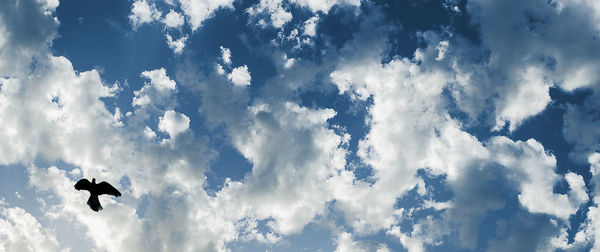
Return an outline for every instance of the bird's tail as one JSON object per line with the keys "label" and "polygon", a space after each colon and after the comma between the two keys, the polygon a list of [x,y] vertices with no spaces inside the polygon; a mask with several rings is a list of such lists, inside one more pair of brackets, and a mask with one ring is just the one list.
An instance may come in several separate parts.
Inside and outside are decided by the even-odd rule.
{"label": "bird's tail", "polygon": [[88,200],[87,203],[90,208],[95,211],[98,212],[98,211],[103,209],[99,201],[98,196],[99,195],[91,195]]}

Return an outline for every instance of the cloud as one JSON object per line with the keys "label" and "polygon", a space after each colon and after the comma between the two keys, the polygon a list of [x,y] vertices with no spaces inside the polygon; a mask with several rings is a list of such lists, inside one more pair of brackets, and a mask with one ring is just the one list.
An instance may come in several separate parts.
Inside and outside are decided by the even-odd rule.
{"label": "cloud", "polygon": [[[557,46],[561,40],[549,35],[562,31],[575,38],[586,37],[599,25],[588,21],[580,31],[565,30],[568,24],[598,19],[598,5],[588,1],[558,1],[547,6],[532,2],[509,2],[469,1],[467,11],[477,14],[472,20],[482,31],[482,44],[472,45],[459,36],[427,31],[416,34],[423,46],[410,57],[388,57],[387,27],[366,16],[359,31],[339,49],[326,48],[324,63],[314,63],[300,55],[275,54],[277,76],[265,81],[260,94],[251,89],[252,78],[246,64],[234,68],[230,49],[221,47],[220,64],[211,72],[180,70],[177,84],[162,67],[140,73],[146,83],[131,97],[133,107],[122,116],[121,110],[107,105],[121,93],[118,85],[108,84],[97,70],[78,72],[67,58],[50,55],[47,46],[56,35],[55,1],[36,3],[22,1],[23,5],[0,9],[0,19],[21,20],[32,12],[32,27],[51,27],[47,30],[27,29],[23,36],[11,22],[0,22],[7,35],[0,39],[0,59],[12,57],[24,68],[10,66],[0,67],[0,139],[0,164],[28,165],[29,184],[40,193],[54,198],[46,204],[47,229],[24,209],[6,207],[3,199],[0,205],[0,244],[10,250],[19,246],[38,246],[55,250],[59,248],[53,224],[62,221],[81,228],[92,249],[115,251],[184,250],[227,251],[229,242],[254,240],[267,244],[279,243],[288,235],[301,233],[314,219],[341,215],[332,240],[338,251],[390,251],[384,243],[360,240],[381,232],[413,252],[449,243],[462,249],[513,250],[549,250],[553,247],[577,249],[596,241],[598,227],[597,190],[588,192],[598,182],[599,156],[595,148],[594,120],[586,116],[596,106],[592,97],[580,105],[567,105],[563,134],[589,162],[593,177],[587,185],[583,176],[575,172],[557,173],[556,157],[536,139],[518,141],[502,136],[479,138],[467,131],[469,121],[452,116],[447,105],[455,104],[475,120],[482,114],[489,114],[489,130],[507,127],[511,132],[530,117],[541,112],[550,101],[548,89],[555,85],[567,90],[595,85],[598,80],[593,72],[597,59],[581,52],[593,44],[577,40],[572,48],[563,49]],[[324,74],[340,92],[336,99],[366,107],[365,136],[349,135],[342,125],[335,125],[341,112],[333,108],[306,105],[297,95],[320,84]],[[359,6],[361,1],[297,1],[262,1],[250,8],[256,12],[263,4],[272,26],[282,28],[291,20],[291,7],[305,8],[313,17],[300,23],[293,35],[317,36],[317,21],[337,5]],[[251,164],[252,170],[237,179],[227,178],[217,191],[206,192],[206,172],[214,167],[213,135],[195,135],[203,130],[220,135]],[[102,198],[106,210],[100,215],[90,215],[85,203],[87,195],[75,192],[72,186],[81,175],[114,182],[124,193],[124,198]],[[216,2],[180,0],[181,9],[194,31],[219,8],[233,8],[231,1]],[[181,87],[201,96],[199,111],[207,127],[199,131],[190,129],[190,113],[179,109],[176,93]],[[133,26],[161,19],[160,11],[145,1],[136,1],[132,7]],[[592,197],[586,221],[570,245],[567,240],[572,216]],[[361,180],[346,160],[351,151],[349,140],[357,137],[357,162],[372,169],[373,173]],[[453,197],[443,202],[433,198],[438,188],[427,176],[437,177]],[[181,27],[186,19],[172,10],[162,19],[167,27]],[[174,41],[167,33],[167,41],[175,53],[181,53],[188,35]],[[418,194],[415,205],[403,206],[403,197]],[[496,235],[482,242],[481,229],[490,228]],[[560,182],[567,186],[562,194],[553,190]],[[568,73],[569,63],[583,70]],[[68,173],[62,162],[75,167]],[[40,169],[37,163],[49,163]]]}
{"label": "cloud", "polygon": [[[373,103],[368,109],[369,116],[368,121],[369,129],[364,138],[359,141],[357,154],[365,164],[373,168],[373,184],[358,182],[353,183],[351,179],[343,182],[336,191],[336,205],[345,215],[346,222],[358,233],[371,233],[394,224],[396,199],[415,187],[420,180],[416,177],[417,170],[424,168],[431,146],[437,141],[436,133],[452,122],[448,119],[442,106],[440,97],[444,87],[451,79],[447,72],[423,62],[419,64],[417,59],[396,59],[382,65],[380,57],[384,45],[381,41],[373,42],[364,39],[370,37],[378,37],[381,30],[366,28],[373,24],[369,21],[362,24],[364,34],[357,34],[357,39],[345,45],[349,49],[330,76],[331,80],[338,88],[340,93],[346,93],[353,99],[360,101],[372,99]],[[422,51],[416,51],[416,55],[434,53],[433,48]],[[358,51],[351,49],[357,47],[371,49]]]}
{"label": "cloud", "polygon": [[189,128],[190,119],[184,114],[178,113],[172,110],[169,110],[164,113],[164,116],[160,117],[158,127],[160,130],[169,134],[170,138],[173,138],[180,133],[183,132]]}
{"label": "cloud", "polygon": [[154,3],[150,4],[145,0],[136,0],[132,5],[131,13],[129,16],[129,20],[133,23],[134,28],[146,23],[151,23],[160,20],[162,14],[156,7]]}
{"label": "cloud", "polygon": [[224,63],[228,65],[230,65],[232,63],[231,58],[231,53],[230,49],[226,48],[222,46],[220,46],[221,54],[221,58]]}
{"label": "cloud", "polygon": [[573,243],[568,243],[568,239],[557,239],[556,243],[558,248],[575,249],[586,247],[591,251],[596,251],[600,248],[600,244],[596,241],[600,241],[600,208],[598,204],[600,200],[600,189],[598,185],[600,181],[600,153],[593,153],[588,156],[588,162],[590,166],[590,170],[592,177],[590,180],[594,190],[590,194],[592,199],[591,206],[588,207],[587,217],[575,235]]}
{"label": "cloud", "polygon": [[313,13],[320,12],[327,14],[332,7],[336,5],[361,6],[359,5],[361,4],[360,0],[338,0],[328,1],[308,0],[293,0],[289,1],[300,6],[305,7],[312,11]]}
{"label": "cloud", "polygon": [[183,50],[185,47],[185,42],[187,41],[188,37],[189,36],[183,36],[176,40],[173,40],[172,36],[168,34],[165,35],[165,36],[167,40],[167,44],[172,51],[176,54],[181,54]]}
{"label": "cloud", "polygon": [[42,226],[37,219],[23,209],[18,207],[9,208],[5,207],[0,207],[0,248],[6,251],[59,251],[59,245],[55,235],[50,229],[44,228]]}
{"label": "cloud", "polygon": [[304,31],[303,34],[309,36],[309,37],[313,37],[316,36],[316,28],[319,17],[320,16],[316,15],[305,21]]}
{"label": "cloud", "polygon": [[216,1],[210,0],[198,0],[200,1],[192,0],[179,0],[180,6],[184,13],[188,17],[188,21],[191,26],[193,31],[199,28],[205,20],[211,17],[216,10],[223,8],[233,8],[233,0],[220,0]]}
{"label": "cloud", "polygon": [[111,87],[104,85],[98,73],[94,70],[78,73],[74,72],[72,65],[66,58],[60,57],[48,56],[39,60],[40,67],[35,70],[36,75],[29,77],[2,79],[2,88],[0,92],[0,117],[2,121],[4,130],[0,134],[5,141],[1,145],[0,163],[7,164],[19,162],[30,162],[40,155],[49,160],[60,159],[92,169],[100,169],[106,162],[108,157],[104,155],[102,149],[104,144],[110,145],[120,142],[109,133],[118,122],[114,120],[113,114],[108,111],[100,98],[112,97],[118,86]]}
{"label": "cloud", "polygon": [[380,244],[376,246],[372,244],[365,244],[352,240],[352,234],[347,232],[341,232],[338,236],[336,240],[337,246],[335,252],[353,251],[360,252],[372,251],[379,252],[388,252],[391,250],[384,244]]}
{"label": "cloud", "polygon": [[335,115],[335,111],[328,109],[310,109],[292,102],[278,101],[259,101],[249,104],[248,86],[233,85],[220,74],[214,73],[199,85],[202,96],[202,105],[199,110],[212,127],[224,126],[232,145],[248,160],[252,163],[252,173],[247,173],[242,181],[227,181],[223,189],[217,193],[217,200],[226,209],[231,209],[238,218],[245,216],[251,220],[266,221],[267,231],[257,231],[253,221],[247,222],[245,233],[252,234],[244,237],[256,239],[266,242],[277,242],[276,236],[298,233],[318,215],[324,213],[327,202],[331,200],[331,196],[328,192],[330,182],[345,165],[344,138],[329,127],[327,121]]}
{"label": "cloud", "polygon": [[165,16],[162,21],[165,25],[166,27],[171,28],[180,28],[184,23],[184,17],[180,14],[172,9]]}
{"label": "cloud", "polygon": [[[300,0],[261,0],[260,2],[250,7],[246,10],[249,15],[256,20],[255,22],[264,27],[269,26],[280,29],[293,19],[293,16],[291,10],[293,6],[295,6],[307,9],[315,14],[320,13],[327,14],[332,7],[337,5],[342,6],[352,6],[357,7],[361,4],[360,0],[334,0],[330,1]],[[304,33],[311,37],[315,35],[311,35],[319,16],[315,16],[305,21],[308,33]]]}
{"label": "cloud", "polygon": [[54,11],[58,4],[57,1],[29,1],[14,1],[3,1],[0,5],[0,31],[3,35],[0,39],[0,76],[12,76],[16,73],[27,71],[31,58],[46,50],[46,46],[54,39],[57,33],[58,21],[53,15]]}
{"label": "cloud", "polygon": [[[256,104],[249,108],[250,128],[242,128],[238,126],[228,125],[233,128],[231,134],[233,143],[245,157],[253,163],[252,173],[245,178],[245,182],[237,192],[240,198],[254,209],[255,213],[260,219],[273,218],[274,222],[270,226],[274,231],[285,235],[299,232],[318,214],[322,213],[325,209],[325,203],[330,200],[327,185],[331,179],[345,166],[345,158],[346,152],[342,146],[342,137],[327,127],[327,120],[335,115],[334,111],[330,109],[314,110],[302,107],[293,103],[287,102],[283,104]],[[286,188],[285,192],[281,192],[281,188]]]}
{"label": "cloud", "polygon": [[[598,83],[600,76],[589,71],[600,65],[595,49],[596,45],[593,39],[589,39],[597,34],[598,26],[594,23],[598,15],[598,7],[589,1],[559,1],[553,2],[523,1],[485,1],[473,0],[467,2],[467,10],[471,15],[471,21],[476,24],[481,35],[481,45],[475,46],[461,39],[454,40],[448,51],[454,57],[447,59],[453,62],[453,69],[462,79],[454,89],[454,96],[459,107],[474,120],[490,117],[494,129],[498,130],[507,125],[512,132],[528,118],[543,111],[550,100],[549,87],[556,86],[568,91]],[[565,47],[566,41],[577,41],[574,45]],[[570,29],[576,24],[586,24],[577,29]],[[493,104],[493,109],[479,104]],[[491,111],[493,116],[487,116]]]}
{"label": "cloud", "polygon": [[[568,172],[564,177],[556,173],[556,158],[551,154],[536,140],[514,141],[506,137],[492,137],[483,143],[464,130],[461,123],[450,116],[444,101],[444,91],[465,80],[455,68],[456,49],[448,42],[448,49],[441,58],[439,44],[446,40],[434,33],[426,32],[421,34],[427,43],[425,47],[416,50],[413,58],[395,58],[386,63],[382,58],[384,43],[365,39],[375,37],[382,30],[364,29],[351,41],[345,44],[340,59],[330,77],[340,92],[357,101],[373,100],[367,110],[369,130],[364,138],[359,141],[357,155],[374,170],[369,183],[354,180],[352,173],[341,174],[332,190],[335,200],[335,207],[344,214],[346,222],[358,234],[366,234],[384,230],[395,236],[411,251],[422,251],[428,246],[438,246],[445,242],[443,237],[458,234],[461,247],[474,249],[478,239],[480,223],[491,211],[504,209],[508,203],[516,201],[521,207],[515,218],[543,213],[551,217],[538,218],[535,222],[516,225],[509,237],[516,237],[521,230],[536,230],[538,236],[532,238],[531,248],[544,248],[547,240],[560,230],[588,199],[583,176]],[[407,218],[402,209],[395,209],[396,201],[412,190],[420,189],[423,182],[416,172],[422,168],[435,175],[445,176],[445,181],[450,185],[454,197],[445,208],[436,210],[441,217],[429,217],[415,221],[410,232],[402,232],[397,226]],[[553,187],[563,179],[568,183],[570,190],[565,194],[554,193]],[[527,85],[518,91],[527,93],[530,88],[537,89],[536,82],[527,81]],[[520,240],[510,245],[515,248],[524,247],[526,240]],[[501,249],[500,243],[495,243],[489,249]],[[547,95],[547,85],[543,92],[531,91]],[[370,48],[362,51],[352,50],[355,48]],[[428,195],[430,190],[425,190],[419,194]],[[423,205],[418,204],[410,209],[417,209]],[[433,228],[440,232],[434,233],[428,230]],[[447,66],[448,59],[454,63]],[[421,227],[428,232],[419,232]]]}
{"label": "cloud", "polygon": [[139,75],[150,80],[150,82],[145,83],[143,87],[140,90],[134,91],[134,95],[132,105],[142,107],[153,103],[159,105],[167,101],[169,97],[174,91],[176,87],[176,82],[170,79],[166,74],[166,70],[163,68],[143,72]]}
{"label": "cloud", "polygon": [[405,248],[406,248],[411,252],[418,252],[427,251],[424,245],[438,245],[443,243],[442,238],[448,235],[448,227],[442,220],[428,216],[412,226],[412,232],[408,235],[403,233],[398,226],[393,227],[386,232],[388,235],[397,237]]}
{"label": "cloud", "polygon": [[565,140],[574,145],[569,156],[574,159],[582,163],[586,163],[588,160],[588,156],[599,151],[598,144],[600,140],[600,130],[597,126],[598,123],[597,110],[600,104],[598,102],[600,85],[595,85],[590,89],[586,90],[592,93],[585,98],[582,104],[566,104],[566,110],[563,116],[563,123],[562,134]]}
{"label": "cloud", "polygon": [[[225,241],[233,239],[236,235],[232,220],[219,217],[220,211],[215,210],[206,218],[198,218],[189,213],[206,212],[200,209],[209,208],[209,197],[204,194],[206,201],[199,202],[201,195],[205,168],[215,155],[204,137],[197,137],[190,131],[181,132],[184,116],[177,114],[174,121],[169,112],[163,114],[163,129],[172,135],[169,145],[163,145],[145,137],[146,122],[149,118],[158,119],[158,113],[169,109],[171,102],[169,98],[176,86],[175,82],[169,79],[164,68],[143,72],[141,76],[150,80],[135,94],[134,103],[147,96],[153,103],[141,104],[125,117],[121,117],[118,109],[113,113],[107,109],[102,99],[111,99],[119,90],[117,85],[106,85],[96,70],[77,72],[68,59],[47,54],[44,43],[39,43],[35,65],[26,58],[21,59],[32,67],[28,72],[15,71],[0,78],[0,114],[3,129],[0,133],[2,139],[0,161],[3,165],[12,164],[30,164],[37,161],[52,163],[60,161],[76,167],[67,175],[66,170],[53,166],[46,169],[30,165],[28,170],[30,185],[37,190],[44,191],[56,199],[48,202],[46,215],[50,223],[65,222],[72,226],[82,226],[86,237],[92,242],[91,247],[100,250],[148,251],[154,248],[204,248],[208,250],[223,249]],[[32,246],[32,250],[41,251],[45,249],[58,250],[50,228],[41,228],[30,215],[17,209],[3,211],[2,230],[7,232],[7,240],[2,239],[2,246],[10,246],[7,250],[20,250],[21,246]],[[75,192],[72,187],[77,179],[69,176],[95,177],[99,179],[113,182],[125,195],[122,202],[108,198],[101,199],[106,208],[102,215],[90,215],[86,205],[87,195]],[[171,199],[190,206],[185,215],[175,214],[153,215],[167,204],[174,204]],[[179,230],[190,231],[207,239],[189,237],[184,240],[165,238],[157,230],[162,227],[170,227],[165,231],[174,235]],[[143,194],[153,203],[148,207],[147,219],[137,218],[136,209]],[[218,229],[214,222],[219,219],[224,228]],[[181,192],[197,191],[200,195],[181,194]],[[170,222],[184,225],[171,226]],[[118,181],[129,181],[125,185]],[[169,191],[165,188],[176,188]]]}
{"label": "cloud", "polygon": [[171,90],[175,89],[176,83],[167,76],[166,75],[166,71],[164,68],[160,68],[150,71],[145,71],[140,74],[141,76],[151,80],[150,81],[151,85],[160,91]]}
{"label": "cloud", "polygon": [[251,76],[247,66],[243,65],[244,66],[237,67],[232,70],[227,76],[230,81],[236,85],[240,86],[245,85],[250,85],[251,81]]}
{"label": "cloud", "polygon": [[[260,2],[246,10],[250,16],[257,16],[261,14],[266,13],[269,17],[270,25],[276,28],[282,28],[287,22],[291,21],[293,17],[291,12],[285,10],[283,6],[283,1],[279,0],[261,0]],[[268,21],[263,20],[265,19],[260,19],[259,24],[266,25]]]}

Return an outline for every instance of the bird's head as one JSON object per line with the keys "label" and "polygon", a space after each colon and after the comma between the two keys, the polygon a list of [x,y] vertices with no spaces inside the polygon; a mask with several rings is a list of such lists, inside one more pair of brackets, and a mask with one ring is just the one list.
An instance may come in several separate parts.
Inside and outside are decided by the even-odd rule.
{"label": "bird's head", "polygon": [[92,184],[96,184],[95,178],[92,179]]}

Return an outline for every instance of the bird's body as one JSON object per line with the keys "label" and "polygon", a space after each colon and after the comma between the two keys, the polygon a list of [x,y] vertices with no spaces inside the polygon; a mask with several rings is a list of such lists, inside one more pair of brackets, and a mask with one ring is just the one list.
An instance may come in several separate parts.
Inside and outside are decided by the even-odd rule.
{"label": "bird's body", "polygon": [[90,183],[87,179],[82,179],[77,182],[74,187],[78,190],[87,190],[91,193],[87,203],[93,211],[98,211],[103,209],[99,201],[98,196],[105,194],[112,195],[118,197],[122,195],[118,190],[108,183],[104,181],[97,184],[94,177]]}

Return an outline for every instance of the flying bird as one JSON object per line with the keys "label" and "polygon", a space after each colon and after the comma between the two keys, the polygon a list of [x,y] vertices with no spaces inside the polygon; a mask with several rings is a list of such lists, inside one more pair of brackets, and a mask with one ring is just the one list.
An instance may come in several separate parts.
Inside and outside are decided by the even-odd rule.
{"label": "flying bird", "polygon": [[97,185],[94,177],[91,182],[85,178],[80,180],[74,185],[75,189],[80,190],[87,190],[90,192],[90,196],[87,202],[88,206],[94,211],[98,212],[98,211],[103,209],[99,201],[98,196],[105,194],[112,195],[118,197],[122,194],[115,188],[107,182],[103,181],[98,184]]}

